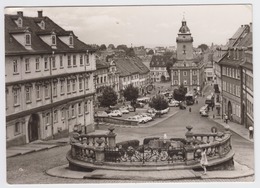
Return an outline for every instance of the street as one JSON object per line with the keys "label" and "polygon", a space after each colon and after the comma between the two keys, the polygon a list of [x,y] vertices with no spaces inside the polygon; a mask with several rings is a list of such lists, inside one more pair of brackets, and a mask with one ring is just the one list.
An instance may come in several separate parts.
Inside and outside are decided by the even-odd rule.
{"label": "street", "polygon": [[[121,182],[118,180],[84,180],[66,179],[48,176],[44,172],[49,169],[60,165],[67,164],[66,154],[70,147],[69,145],[66,146],[60,147],[34,153],[19,156],[7,159],[7,181],[12,184],[17,183],[25,184],[26,183],[83,183],[87,182],[92,183],[97,183]],[[152,137],[157,136],[162,137],[165,132],[168,138],[175,137],[185,137],[186,127],[188,125],[193,125],[193,133],[208,133],[214,125],[220,131],[224,131],[223,127],[210,119],[205,117],[201,117],[199,113],[199,108],[204,105],[205,98],[199,97],[198,99],[199,103],[189,107],[193,108],[190,113],[188,109],[182,111],[175,107],[170,107],[175,110],[179,110],[177,114],[172,116],[165,120],[151,127],[130,128],[116,127],[114,132],[117,133],[117,143],[124,140],[137,139],[141,141],[146,137]],[[232,133],[232,145],[235,152],[235,160],[239,163],[247,166],[253,169],[254,167],[254,145],[240,136],[233,132]],[[245,178],[234,179],[233,181],[237,181],[252,181],[253,177],[249,177]],[[107,130],[108,127],[100,125],[100,129]],[[211,91],[209,86],[206,92]],[[224,181],[232,181],[230,180],[221,180]],[[204,180],[195,180],[198,181],[206,181]],[[125,182],[129,181],[120,181]]]}

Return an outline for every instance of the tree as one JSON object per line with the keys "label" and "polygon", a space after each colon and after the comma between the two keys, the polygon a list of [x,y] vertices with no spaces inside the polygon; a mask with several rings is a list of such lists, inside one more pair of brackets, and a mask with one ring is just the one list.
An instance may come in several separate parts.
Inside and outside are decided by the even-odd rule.
{"label": "tree", "polygon": [[108,48],[113,49],[115,49],[115,46],[113,44],[109,44],[108,47]]}
{"label": "tree", "polygon": [[[168,103],[164,97],[163,95],[158,95],[154,96],[149,104],[150,107],[155,109],[156,110],[160,111],[165,109],[168,108]],[[159,115],[161,115],[160,112]]]}
{"label": "tree", "polygon": [[102,50],[106,50],[107,49],[105,44],[102,44],[99,49]]}
{"label": "tree", "polygon": [[128,48],[127,45],[121,44],[122,45],[118,45],[117,48],[117,49],[121,49],[125,51],[127,51]]}
{"label": "tree", "polygon": [[114,106],[116,103],[117,105],[117,95],[115,91],[111,88],[111,87],[108,86],[104,87],[103,92],[100,98],[100,102],[101,106],[105,107]]}
{"label": "tree", "polygon": [[154,55],[154,52],[151,48],[147,53],[147,55]]}
{"label": "tree", "polygon": [[131,102],[132,107],[133,106],[135,112],[136,106],[136,101],[138,97],[139,93],[139,89],[136,87],[134,87],[131,83],[130,86],[129,84],[123,92],[123,95],[126,100]]}
{"label": "tree", "polygon": [[134,49],[132,47],[126,50],[126,56],[133,57],[137,56],[136,55]]}
{"label": "tree", "polygon": [[174,90],[173,97],[175,100],[180,101],[184,101],[185,99],[185,94],[187,93],[185,88],[182,83],[179,88]]}
{"label": "tree", "polygon": [[207,50],[208,48],[209,47],[205,44],[202,44],[197,47],[200,48],[202,51],[203,52]]}

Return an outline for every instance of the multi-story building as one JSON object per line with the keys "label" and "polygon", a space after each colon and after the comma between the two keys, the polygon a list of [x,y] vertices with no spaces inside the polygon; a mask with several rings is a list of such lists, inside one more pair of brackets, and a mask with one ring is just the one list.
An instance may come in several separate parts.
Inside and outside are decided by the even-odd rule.
{"label": "multi-story building", "polygon": [[140,90],[141,95],[144,91],[145,87],[149,84],[150,80],[150,75],[149,77],[150,72],[148,68],[143,64],[141,59],[137,57],[118,57],[113,59],[119,72],[119,81],[120,79],[119,90],[121,91],[125,89],[128,85],[133,84],[134,87],[138,87]]}
{"label": "multi-story building", "polygon": [[151,80],[154,82],[159,82],[163,81],[170,80],[170,76],[167,70],[166,65],[168,61],[171,61],[171,57],[162,55],[153,55],[150,64],[150,72]]}
{"label": "multi-story building", "polygon": [[179,30],[178,37],[176,38],[177,46],[177,59],[176,63],[174,63],[171,69],[171,84],[173,88],[178,88],[182,83],[187,90],[187,91],[196,90],[200,90],[200,67],[201,69],[200,63],[195,61],[193,54],[193,38],[191,35],[190,30],[187,25],[185,19],[183,19],[181,28]]}
{"label": "multi-story building", "polygon": [[241,114],[243,122],[242,122],[245,126],[247,128],[254,125],[254,103],[253,84],[253,75],[252,50],[252,46],[248,46],[248,48],[245,52],[245,56],[243,61],[240,66],[241,66],[241,72],[242,72],[241,76],[242,84],[241,82],[242,93],[241,98],[242,110]]}
{"label": "multi-story building", "polygon": [[86,133],[94,130],[93,119],[93,98],[95,91],[93,80],[93,73],[96,69],[95,60],[94,49],[79,40],[72,31],[66,31],[48,17],[42,15],[42,11],[38,11],[38,17],[25,17],[21,11],[14,15],[5,15],[5,65],[6,105],[6,132],[7,146],[23,144],[43,139],[49,139],[61,136],[67,134],[75,129],[81,130]]}
{"label": "multi-story building", "polygon": [[96,62],[96,66],[95,79],[96,95],[96,99],[97,99],[102,95],[104,87],[107,86],[111,87],[117,94],[119,97],[119,73],[117,70],[116,64],[112,61],[109,62],[97,60]]}
{"label": "multi-story building", "polygon": [[240,64],[244,61],[245,55],[245,51],[248,47],[252,45],[252,33],[251,29],[252,27],[248,25],[244,25],[243,27],[239,28],[235,35],[237,36],[230,39],[228,51],[219,62],[221,67],[222,89],[222,107],[223,113],[227,114],[230,120],[238,123],[243,124],[245,120],[245,117],[243,112],[245,109],[245,105],[243,108],[241,101],[242,90],[241,87],[242,83],[241,74],[242,74]]}

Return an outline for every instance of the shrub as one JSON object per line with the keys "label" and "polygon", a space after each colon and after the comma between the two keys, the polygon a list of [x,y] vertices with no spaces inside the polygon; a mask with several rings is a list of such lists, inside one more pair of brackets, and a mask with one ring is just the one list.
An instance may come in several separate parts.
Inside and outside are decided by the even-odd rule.
{"label": "shrub", "polygon": [[158,140],[160,138],[158,137],[152,137],[150,138],[146,138],[143,140],[143,144],[146,145],[152,140]]}
{"label": "shrub", "polygon": [[131,146],[136,149],[137,148],[138,148],[140,142],[138,141],[140,140],[127,140],[129,141],[125,141],[117,143],[116,146],[119,147],[119,145],[122,145],[122,148],[125,150],[127,150],[128,147]]}

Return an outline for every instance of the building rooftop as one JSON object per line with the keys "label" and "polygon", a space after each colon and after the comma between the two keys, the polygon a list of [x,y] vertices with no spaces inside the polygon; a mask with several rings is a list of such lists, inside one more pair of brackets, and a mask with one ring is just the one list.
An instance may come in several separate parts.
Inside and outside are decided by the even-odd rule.
{"label": "building rooftop", "polygon": [[[43,53],[62,52],[76,52],[80,51],[82,52],[91,51],[95,49],[81,41],[76,37],[72,31],[67,31],[54,22],[48,17],[44,16],[40,17],[29,17],[21,15],[13,15],[5,14],[5,51],[6,55],[26,54]],[[31,44],[30,48],[26,48],[23,44],[16,40],[15,35],[20,33],[29,33],[31,36]],[[56,48],[52,48],[50,45],[43,41],[40,36],[46,35],[50,35],[55,32],[56,38]],[[62,41],[59,37],[67,36],[72,34],[73,38],[73,48],[70,47]],[[16,22],[19,17],[22,21],[22,26],[18,27]],[[44,28],[41,28],[39,24],[40,22],[44,22]]]}

